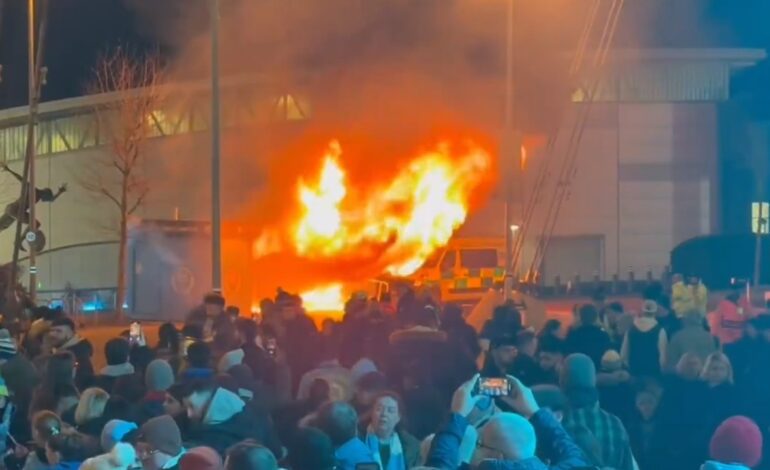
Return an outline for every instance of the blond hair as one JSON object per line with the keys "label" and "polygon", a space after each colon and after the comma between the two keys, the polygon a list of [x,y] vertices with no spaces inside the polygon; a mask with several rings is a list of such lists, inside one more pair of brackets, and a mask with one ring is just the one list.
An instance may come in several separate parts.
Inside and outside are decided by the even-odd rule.
{"label": "blond hair", "polygon": [[106,391],[97,387],[92,387],[85,390],[82,394],[75,410],[74,420],[77,425],[81,425],[92,419],[102,417],[107,403],[110,397]]}
{"label": "blond hair", "polygon": [[724,364],[727,368],[728,372],[727,382],[733,385],[734,381],[734,377],[732,365],[728,357],[723,353],[718,351],[709,355],[706,360],[701,373],[701,378],[705,380],[707,377],[708,370],[713,362],[720,362]]}

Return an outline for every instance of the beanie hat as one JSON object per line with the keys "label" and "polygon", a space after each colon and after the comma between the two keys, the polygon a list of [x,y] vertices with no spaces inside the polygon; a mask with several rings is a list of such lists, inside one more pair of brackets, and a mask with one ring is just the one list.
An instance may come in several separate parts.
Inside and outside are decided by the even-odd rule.
{"label": "beanie hat", "polygon": [[145,373],[145,384],[148,391],[165,391],[175,382],[173,370],[168,362],[162,359],[155,359],[148,364]]}
{"label": "beanie hat", "polygon": [[221,373],[225,373],[232,367],[236,365],[242,364],[245,354],[243,349],[237,349],[228,352],[224,354],[218,363],[217,368],[217,372]]}
{"label": "beanie hat", "polygon": [[179,466],[180,470],[223,470],[223,463],[219,454],[213,449],[209,447],[195,447],[184,454],[180,460]]}
{"label": "beanie hat", "polygon": [[152,448],[171,456],[175,456],[183,451],[181,433],[179,427],[172,417],[168,415],[163,415],[148,420],[141,428],[138,440],[149,444]]}
{"label": "beanie hat", "polygon": [[15,340],[11,337],[10,332],[6,329],[0,329],[0,359],[8,360],[12,358],[16,355],[17,351]]}
{"label": "beanie hat", "polygon": [[136,424],[131,422],[115,419],[113,419],[106,423],[102,431],[100,439],[101,448],[104,452],[108,452],[128,434],[138,428]]}
{"label": "beanie hat", "polygon": [[741,416],[734,416],[721,423],[712,436],[709,448],[710,457],[714,460],[727,464],[741,464],[753,469],[761,460],[762,456],[763,440],[761,431],[751,419]]}
{"label": "beanie hat", "polygon": [[570,355],[566,358],[561,373],[561,382],[562,388],[566,390],[578,388],[595,388],[596,384],[596,370],[593,361],[585,354],[578,353]]}
{"label": "beanie hat", "polygon": [[117,443],[109,453],[97,456],[86,460],[80,467],[81,470],[126,470],[132,467],[136,461],[137,455],[133,446],[125,443]]}
{"label": "beanie hat", "polygon": [[623,366],[621,357],[617,351],[613,350],[608,350],[602,357],[601,364],[602,370],[608,372],[612,372],[620,370]]}
{"label": "beanie hat", "polygon": [[558,386],[547,384],[543,384],[539,385],[536,385],[531,388],[535,399],[539,407],[543,408],[547,408],[553,411],[562,411],[566,408],[567,402],[567,398]]}

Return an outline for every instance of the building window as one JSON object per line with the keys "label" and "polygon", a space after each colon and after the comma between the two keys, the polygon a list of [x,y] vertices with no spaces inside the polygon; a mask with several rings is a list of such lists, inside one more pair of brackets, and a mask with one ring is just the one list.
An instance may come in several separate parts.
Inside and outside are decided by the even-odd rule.
{"label": "building window", "polygon": [[770,226],[767,221],[770,217],[770,202],[753,202],[752,205],[751,215],[752,227],[752,232],[756,234],[770,234]]}

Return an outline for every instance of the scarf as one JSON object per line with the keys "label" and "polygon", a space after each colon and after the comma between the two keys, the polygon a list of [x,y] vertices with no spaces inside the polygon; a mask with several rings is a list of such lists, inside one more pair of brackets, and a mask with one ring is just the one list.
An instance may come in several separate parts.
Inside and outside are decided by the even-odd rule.
{"label": "scarf", "polygon": [[387,467],[384,467],[380,453],[381,442],[370,425],[367,429],[365,443],[372,453],[376,462],[382,470],[406,470],[407,468],[400,439],[398,433],[394,432],[388,442],[384,443],[390,447],[390,458]]}

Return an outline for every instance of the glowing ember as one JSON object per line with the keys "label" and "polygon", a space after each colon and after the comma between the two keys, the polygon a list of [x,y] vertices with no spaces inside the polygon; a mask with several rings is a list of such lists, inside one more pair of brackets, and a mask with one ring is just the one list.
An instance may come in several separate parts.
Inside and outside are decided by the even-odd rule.
{"label": "glowing ember", "polygon": [[303,301],[303,306],[307,311],[316,312],[341,312],[344,307],[343,286],[340,284],[332,284],[310,291],[305,292],[300,295]]}
{"label": "glowing ember", "polygon": [[339,275],[318,280],[325,287],[302,294],[307,311],[332,308],[341,309],[343,304],[343,283],[353,274],[345,271],[344,266],[364,267],[368,276],[375,277],[386,272],[402,276],[412,274],[437,249],[447,244],[454,232],[466,219],[472,194],[487,178],[491,160],[484,150],[474,144],[452,145],[444,141],[431,150],[416,155],[393,177],[373,182],[371,176],[375,174],[376,162],[372,163],[368,183],[358,182],[345,170],[342,146],[333,140],[324,155],[320,173],[314,178],[300,178],[297,190],[296,218],[283,226],[268,228],[259,235],[252,247],[255,258],[288,251],[309,263],[339,263]]}

